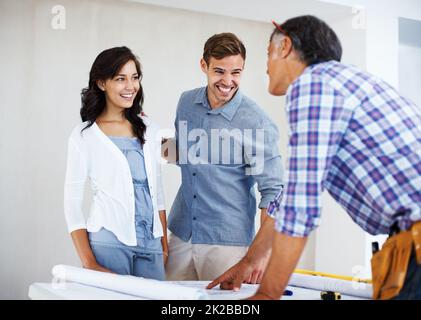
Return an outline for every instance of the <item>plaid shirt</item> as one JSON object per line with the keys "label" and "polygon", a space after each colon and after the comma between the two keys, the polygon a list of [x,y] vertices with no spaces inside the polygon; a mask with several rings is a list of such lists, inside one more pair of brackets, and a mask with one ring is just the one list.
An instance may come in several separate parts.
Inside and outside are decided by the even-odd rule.
{"label": "plaid shirt", "polygon": [[270,203],[268,214],[276,218],[276,230],[291,236],[301,237],[306,236],[320,224],[322,191],[326,188],[336,201],[340,203],[358,225],[371,234],[386,234],[393,223],[397,221],[402,230],[408,229],[414,221],[421,220],[421,109],[397,93],[394,89],[384,82],[351,66],[335,62],[327,62],[308,67],[305,71],[288,89],[286,106],[289,123],[288,165],[286,173],[284,190]]}

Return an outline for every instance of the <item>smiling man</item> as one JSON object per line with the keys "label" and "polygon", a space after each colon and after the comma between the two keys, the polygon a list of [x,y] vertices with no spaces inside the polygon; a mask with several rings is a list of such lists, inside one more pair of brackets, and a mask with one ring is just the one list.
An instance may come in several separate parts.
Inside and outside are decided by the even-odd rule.
{"label": "smiling man", "polygon": [[[276,126],[260,107],[241,92],[239,88],[246,58],[246,50],[242,42],[232,33],[223,33],[212,36],[206,43],[200,65],[207,78],[208,86],[182,93],[178,104],[175,124],[178,155],[178,161],[182,174],[182,182],[169,216],[169,228],[172,233],[169,242],[169,258],[167,266],[167,280],[211,280],[241,259],[253,239],[255,231],[254,222],[257,209],[254,187],[256,183],[261,196],[260,205],[262,220],[267,217],[266,208],[282,187],[282,173],[281,160],[278,148],[278,132]],[[253,284],[261,280],[263,267],[253,272],[247,280]]]}

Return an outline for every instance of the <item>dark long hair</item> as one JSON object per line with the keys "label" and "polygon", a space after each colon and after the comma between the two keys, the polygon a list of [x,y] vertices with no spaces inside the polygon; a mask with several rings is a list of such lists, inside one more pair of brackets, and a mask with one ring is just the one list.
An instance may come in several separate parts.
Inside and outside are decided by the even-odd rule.
{"label": "dark long hair", "polygon": [[105,50],[97,56],[90,70],[88,87],[84,88],[81,93],[82,106],[80,112],[81,117],[83,122],[88,121],[87,125],[82,131],[92,126],[96,120],[104,110],[106,105],[106,100],[105,93],[97,86],[97,81],[110,79],[117,75],[123,66],[130,61],[134,61],[139,77],[139,89],[131,107],[124,110],[124,117],[131,123],[134,132],[143,145],[145,142],[144,135],[146,130],[146,126],[143,121],[139,116],[142,110],[144,99],[143,89],[141,84],[142,74],[140,62],[137,57],[133,54],[129,48],[124,47],[116,47]]}

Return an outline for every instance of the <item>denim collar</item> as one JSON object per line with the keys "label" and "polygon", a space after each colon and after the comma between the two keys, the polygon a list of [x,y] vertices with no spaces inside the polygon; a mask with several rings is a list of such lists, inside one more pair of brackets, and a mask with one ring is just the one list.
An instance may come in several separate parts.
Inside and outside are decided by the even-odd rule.
{"label": "denim collar", "polygon": [[204,87],[199,90],[197,94],[194,102],[201,105],[207,109],[209,114],[220,114],[229,121],[231,121],[236,113],[239,107],[243,97],[243,95],[239,88],[231,100],[219,108],[213,109],[210,107],[207,96],[207,87]]}

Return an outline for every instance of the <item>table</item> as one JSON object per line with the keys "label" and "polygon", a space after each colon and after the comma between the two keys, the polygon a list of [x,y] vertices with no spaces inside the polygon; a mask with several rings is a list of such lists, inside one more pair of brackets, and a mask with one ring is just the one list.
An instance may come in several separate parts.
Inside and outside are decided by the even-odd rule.
{"label": "table", "polygon": [[[30,285],[28,295],[30,299],[37,300],[144,300],[144,298],[95,287],[74,282],[58,283],[42,283],[38,282]],[[210,300],[235,300],[244,299],[252,295],[257,289],[259,285],[254,285],[244,284],[239,292],[228,291],[215,288],[206,291]],[[306,288],[288,286],[287,289],[293,292],[293,296],[283,296],[282,300],[321,300],[320,291]],[[167,282],[189,287],[200,288],[205,288],[209,281],[169,281]],[[342,300],[367,300],[363,298],[345,295],[342,295]]]}

